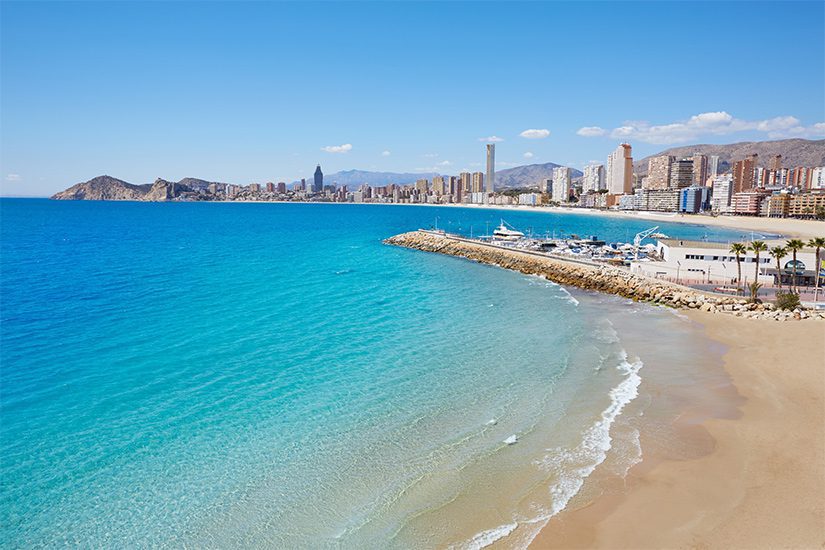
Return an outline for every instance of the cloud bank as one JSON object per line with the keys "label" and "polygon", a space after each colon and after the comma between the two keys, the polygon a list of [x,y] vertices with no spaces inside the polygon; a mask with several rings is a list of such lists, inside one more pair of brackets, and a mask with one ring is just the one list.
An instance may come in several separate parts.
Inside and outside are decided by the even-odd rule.
{"label": "cloud bank", "polygon": [[520,133],[519,135],[524,138],[531,139],[542,139],[547,137],[550,135],[550,131],[547,129],[527,129]]}
{"label": "cloud bank", "polygon": [[341,144],[343,145],[331,146],[326,146],[321,148],[321,150],[330,153],[346,153],[353,149],[351,144]]}
{"label": "cloud bank", "polygon": [[[691,142],[705,136],[714,136],[727,135],[742,132],[756,132],[765,133],[768,138],[779,139],[796,137],[801,138],[825,137],[825,122],[804,126],[798,118],[791,116],[782,116],[761,120],[751,120],[739,119],[724,111],[699,113],[686,120],[666,124],[652,125],[646,121],[629,121],[610,132],[610,137],[616,139],[640,141],[653,144],[671,144]],[[589,137],[605,135],[607,131],[599,127],[584,127],[577,131],[578,135]]]}

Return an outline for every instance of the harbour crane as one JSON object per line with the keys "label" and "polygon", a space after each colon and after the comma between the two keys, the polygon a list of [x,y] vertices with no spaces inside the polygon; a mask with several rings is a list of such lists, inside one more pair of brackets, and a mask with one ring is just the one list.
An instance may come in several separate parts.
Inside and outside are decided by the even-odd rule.
{"label": "harbour crane", "polygon": [[635,259],[638,260],[639,258],[639,249],[643,240],[648,237],[660,228],[656,226],[649,229],[640,232],[635,235],[633,242],[635,255]]}

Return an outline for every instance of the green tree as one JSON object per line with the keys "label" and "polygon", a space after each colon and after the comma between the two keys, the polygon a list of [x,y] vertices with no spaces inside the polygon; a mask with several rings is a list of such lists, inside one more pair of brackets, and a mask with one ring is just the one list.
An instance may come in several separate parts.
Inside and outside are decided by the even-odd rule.
{"label": "green tree", "polygon": [[792,290],[796,290],[797,286],[797,252],[802,249],[804,245],[803,241],[796,239],[786,240],[786,248],[792,252],[793,265],[792,274]]}
{"label": "green tree", "polygon": [[771,256],[775,259],[776,263],[777,275],[777,280],[780,291],[782,287],[781,278],[782,275],[781,270],[781,261],[787,254],[787,249],[781,246],[776,246],[771,248],[769,252]]}
{"label": "green tree", "polygon": [[756,240],[751,242],[748,248],[755,253],[755,273],[754,282],[758,281],[759,271],[760,253],[769,249],[765,242]]}
{"label": "green tree", "polygon": [[737,265],[737,269],[738,273],[737,278],[737,285],[741,290],[742,284],[741,269],[741,265],[742,255],[747,253],[747,248],[745,244],[739,243],[732,243],[730,249],[730,253],[735,254]]}
{"label": "green tree", "polygon": [[820,283],[820,253],[823,247],[825,247],[825,238],[821,237],[809,239],[808,246],[815,248],[815,264],[816,280],[815,287],[818,288]]}

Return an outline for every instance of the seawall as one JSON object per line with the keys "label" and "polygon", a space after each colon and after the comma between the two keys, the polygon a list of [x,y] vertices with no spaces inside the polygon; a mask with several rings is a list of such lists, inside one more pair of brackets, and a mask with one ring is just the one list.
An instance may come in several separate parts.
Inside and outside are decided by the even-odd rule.
{"label": "seawall", "polygon": [[385,240],[385,244],[455,256],[532,275],[538,275],[558,284],[573,286],[583,289],[615,294],[632,300],[649,302],[675,308],[696,309],[711,312],[728,313],[739,316],[784,320],[814,318],[825,318],[825,314],[802,311],[775,311],[772,304],[752,304],[740,297],[717,296],[672,283],[632,273],[621,268],[571,259],[553,258],[537,252],[503,248],[498,246],[429,231],[420,230],[397,235]]}

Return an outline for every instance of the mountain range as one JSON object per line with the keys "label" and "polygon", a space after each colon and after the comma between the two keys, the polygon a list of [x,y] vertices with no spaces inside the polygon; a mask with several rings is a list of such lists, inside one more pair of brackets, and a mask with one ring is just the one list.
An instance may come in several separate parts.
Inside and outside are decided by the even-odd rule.
{"label": "mountain range", "polygon": [[[727,171],[733,162],[755,153],[759,156],[758,166],[767,166],[775,155],[781,154],[783,167],[812,167],[825,165],[825,140],[786,139],[774,141],[754,142],[743,142],[725,145],[701,144],[671,148],[634,162],[634,171],[640,175],[647,175],[649,158],[664,155],[670,155],[680,158],[699,154],[719,156],[719,172]],[[52,197],[58,200],[110,200],[161,201],[174,199],[193,200],[204,200],[202,193],[212,183],[221,183],[195,178],[184,178],[176,183],[158,178],[154,183],[137,185],[104,175],[74,185]],[[391,183],[406,185],[423,178],[431,179],[437,173],[406,173],[347,170],[325,175],[325,182],[349,186],[351,190],[364,183],[374,186],[382,186]],[[533,164],[504,169],[496,173],[496,189],[506,189],[533,186],[552,176],[553,169],[561,165],[550,162],[541,164]],[[583,172],[571,168],[572,179],[580,178]]]}
{"label": "mountain range", "polygon": [[671,155],[677,158],[689,157],[696,153],[710,156],[719,155],[719,174],[729,170],[734,162],[745,158],[754,153],[758,155],[758,166],[769,167],[771,159],[778,154],[782,154],[782,166],[787,168],[804,167],[813,167],[825,165],[825,140],[787,139],[783,140],[754,142],[742,142],[724,145],[704,144],[683,146],[668,149],[656,154],[645,157],[634,162],[634,173],[645,176],[648,172],[648,161],[655,156]]}

